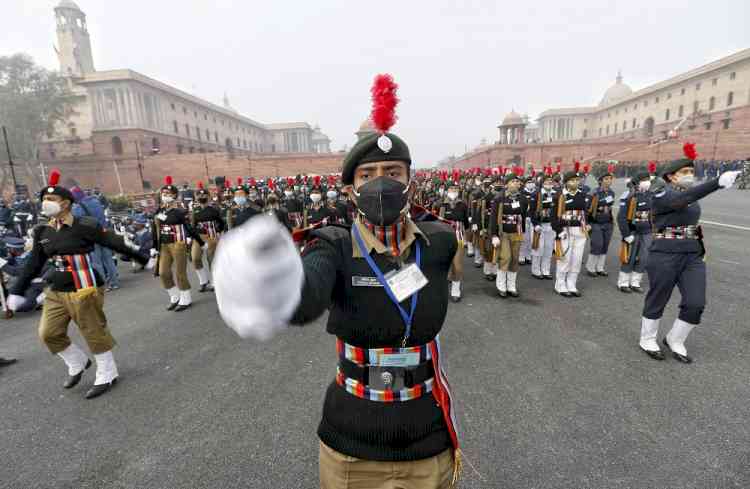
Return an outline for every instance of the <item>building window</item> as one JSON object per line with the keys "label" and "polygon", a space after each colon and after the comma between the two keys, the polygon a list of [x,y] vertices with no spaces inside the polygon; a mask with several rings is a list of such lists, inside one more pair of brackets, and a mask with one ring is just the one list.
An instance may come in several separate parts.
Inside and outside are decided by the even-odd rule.
{"label": "building window", "polygon": [[174,112],[176,109],[176,107],[174,103],[171,103],[171,108]]}
{"label": "building window", "polygon": [[158,138],[154,137],[153,139],[152,137],[152,153],[156,154],[157,153],[160,151],[160,142]]}
{"label": "building window", "polygon": [[179,134],[179,130],[178,123],[177,121],[173,121],[174,131],[175,134]]}
{"label": "building window", "polygon": [[718,80],[719,79],[716,78],[712,79],[712,86],[717,86]]}
{"label": "building window", "polygon": [[74,127],[70,127],[69,130],[70,130],[70,134],[71,138],[76,138],[77,136],[77,129]]}
{"label": "building window", "polygon": [[188,138],[190,138],[190,128],[188,124],[186,122],[185,127],[185,131]]}
{"label": "building window", "polygon": [[731,80],[735,80],[736,78],[736,72],[731,72],[729,78]]}
{"label": "building window", "polygon": [[635,129],[636,127],[636,118],[633,118],[632,123],[632,129]]}
{"label": "building window", "polygon": [[182,144],[178,144],[177,146],[177,150],[178,154],[182,154],[183,152],[183,146]]}
{"label": "building window", "polygon": [[116,155],[122,155],[123,153],[123,145],[121,140],[119,136],[114,136],[111,141],[112,149],[112,153]]}
{"label": "building window", "polygon": [[240,144],[240,139],[241,138],[237,137],[237,145],[239,148]]}
{"label": "building window", "polygon": [[667,94],[667,99],[671,99],[672,95],[671,97],[671,92]]}
{"label": "building window", "polygon": [[680,105],[678,109],[678,117],[683,117],[684,111],[684,106],[682,105]]}
{"label": "building window", "polygon": [[204,112],[204,120],[206,120],[207,122],[208,118],[207,113],[206,115]]}
{"label": "building window", "polygon": [[186,107],[183,106],[183,112],[186,116],[187,113],[187,111]]}
{"label": "building window", "polygon": [[727,118],[723,120],[723,128],[725,129],[729,129],[731,120]]}
{"label": "building window", "polygon": [[220,121],[222,126],[224,126],[224,120],[222,120]]}
{"label": "building window", "polygon": [[213,123],[215,124],[217,122],[215,117],[213,117]]}
{"label": "building window", "polygon": [[199,116],[197,115],[197,111],[194,111],[194,118],[198,119],[196,118]]}
{"label": "building window", "polygon": [[210,132],[207,128],[206,131],[206,135],[205,137],[207,141],[210,141],[211,137],[210,136]]}
{"label": "building window", "polygon": [[669,121],[670,117],[670,109],[666,109],[665,116],[665,121]]}
{"label": "building window", "polygon": [[709,100],[709,110],[714,110],[715,106],[715,97],[711,96]]}
{"label": "building window", "polygon": [[610,129],[608,124],[606,127],[606,134],[609,135]]}
{"label": "building window", "polygon": [[584,129],[583,132],[583,138],[587,138],[587,129]]}
{"label": "building window", "polygon": [[202,140],[202,137],[200,128],[197,125],[196,127],[196,132],[197,138],[199,141]]}
{"label": "building window", "polygon": [[214,133],[215,138],[215,142],[218,143],[219,141],[218,131]]}
{"label": "building window", "polygon": [[733,92],[729,92],[727,98],[727,106],[731,106],[733,103]]}
{"label": "building window", "polygon": [[658,104],[660,100],[660,98],[658,97],[655,98],[655,103],[656,103]]}
{"label": "building window", "polygon": [[685,95],[686,90],[687,89],[683,88],[681,90],[681,94],[680,92],[681,95]]}
{"label": "building window", "polygon": [[698,112],[699,110],[699,101],[695,101],[693,105],[693,112],[694,114]]}
{"label": "building window", "polygon": [[189,146],[189,153],[192,154],[195,152],[195,148],[191,146],[190,148]]}
{"label": "building window", "polygon": [[696,83],[695,87],[696,91],[699,91],[701,87],[701,83]]}
{"label": "building window", "polygon": [[706,130],[710,130],[712,126],[712,122],[706,122],[705,124],[705,128]]}

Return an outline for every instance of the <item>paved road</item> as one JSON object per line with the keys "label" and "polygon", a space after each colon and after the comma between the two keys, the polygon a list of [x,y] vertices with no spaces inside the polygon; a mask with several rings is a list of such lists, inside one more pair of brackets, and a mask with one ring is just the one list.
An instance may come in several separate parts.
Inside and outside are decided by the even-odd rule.
{"label": "paved road", "polygon": [[[687,341],[696,362],[688,367],[671,360],[655,363],[637,349],[642,296],[621,294],[615,289],[615,274],[605,279],[581,278],[582,300],[565,300],[553,294],[552,283],[532,280],[526,267],[520,277],[522,299],[502,301],[471,266],[465,289],[465,300],[450,309],[443,336],[450,375],[460,403],[459,417],[467,459],[477,471],[467,468],[461,488],[721,489],[750,487],[750,313],[747,306],[750,232],[713,226],[708,229],[709,304],[703,325]],[[150,276],[125,274],[122,290],[107,296],[107,314],[119,346],[116,350],[122,381],[110,394],[89,402],[82,397],[94,374],[88,372],[80,386],[68,392],[60,387],[65,373],[61,361],[45,352],[36,337],[37,314],[0,322],[0,355],[15,355],[21,362],[0,372],[0,487],[17,489],[48,488],[317,488],[317,428],[324,389],[334,376],[334,339],[325,333],[323,319],[303,328],[294,328],[265,344],[240,341],[219,319],[212,295],[196,294],[197,302],[188,314],[163,311],[166,297]],[[748,225],[750,192],[728,191],[706,199],[706,215],[729,224]],[[663,321],[669,326],[677,313],[673,302]],[[615,268],[614,245],[607,266]]]}

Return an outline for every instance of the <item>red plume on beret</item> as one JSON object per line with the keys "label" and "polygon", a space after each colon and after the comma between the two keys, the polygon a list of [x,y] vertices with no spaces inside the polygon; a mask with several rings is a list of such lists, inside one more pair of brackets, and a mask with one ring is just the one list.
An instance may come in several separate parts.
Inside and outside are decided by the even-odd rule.
{"label": "red plume on beret", "polygon": [[202,181],[198,181],[197,184],[198,189],[204,189],[204,186]]}
{"label": "red plume on beret", "polygon": [[241,177],[237,177],[237,185],[240,186],[243,184],[243,178]]}
{"label": "red plume on beret", "polygon": [[313,183],[316,187],[320,185],[321,177],[318,175],[316,175],[313,180]]}
{"label": "red plume on beret", "polygon": [[53,169],[50,173],[48,180],[48,185],[53,187],[58,185],[61,175],[59,170],[57,169]]}
{"label": "red plume on beret", "polygon": [[574,172],[579,174],[581,165],[579,161],[575,161],[574,166]]}
{"label": "red plume on beret", "polygon": [[390,74],[379,74],[375,78],[371,88],[372,102],[372,109],[370,117],[377,131],[384,133],[388,131],[396,122],[397,118],[395,113],[395,109],[400,100],[397,97],[397,90],[398,86]]}
{"label": "red plume on beret", "polygon": [[531,171],[531,175],[532,177],[536,176],[536,172],[537,173],[535,169],[533,167]]}
{"label": "red plume on beret", "polygon": [[165,184],[166,186],[170,186],[173,184],[173,180],[171,176],[166,176],[165,179]]}
{"label": "red plume on beret", "polygon": [[267,183],[270,190],[275,190],[275,183],[273,179],[272,178],[268,178],[268,182]]}
{"label": "red plume on beret", "polygon": [[287,177],[287,185],[289,186],[293,186],[294,184],[294,178],[292,177]]}
{"label": "red plume on beret", "polygon": [[589,173],[590,169],[590,168],[589,164],[585,164],[583,167],[583,172],[585,173]]}
{"label": "red plume on beret", "polygon": [[693,162],[696,158],[697,160],[698,155],[695,148],[695,144],[690,142],[686,142],[683,146],[683,151],[686,158],[692,160]]}
{"label": "red plume on beret", "polygon": [[615,169],[615,165],[613,164],[609,164],[607,168],[607,172],[610,173],[614,173]]}
{"label": "red plume on beret", "polygon": [[231,184],[230,180],[225,177],[224,184],[225,188],[230,188]]}
{"label": "red plume on beret", "polygon": [[255,179],[251,177],[250,180],[250,186],[255,187],[257,183]]}
{"label": "red plume on beret", "polygon": [[650,161],[648,164],[648,171],[651,175],[652,174],[656,173],[657,166],[655,161]]}
{"label": "red plume on beret", "polygon": [[562,172],[561,171],[562,166],[559,162],[556,167],[557,174],[558,173]]}
{"label": "red plume on beret", "polygon": [[460,180],[460,175],[461,173],[459,169],[454,169],[453,174],[453,178],[454,182],[458,182],[459,178]]}

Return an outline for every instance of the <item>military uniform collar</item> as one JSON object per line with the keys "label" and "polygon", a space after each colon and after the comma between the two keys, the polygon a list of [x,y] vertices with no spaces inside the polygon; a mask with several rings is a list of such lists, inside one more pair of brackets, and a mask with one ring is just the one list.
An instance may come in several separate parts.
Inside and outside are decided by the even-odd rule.
{"label": "military uniform collar", "polygon": [[67,212],[65,216],[61,220],[57,219],[49,219],[48,225],[54,228],[59,229],[64,225],[71,226],[74,222],[74,217],[71,212]]}
{"label": "military uniform collar", "polygon": [[[375,236],[360,219],[356,219],[352,227],[356,227],[359,232],[366,249],[369,254],[374,250],[379,254],[390,255],[390,249]],[[429,239],[408,216],[404,223],[404,227],[405,237],[399,244],[400,257],[404,258],[408,257],[408,251],[418,235],[422,237],[425,243],[429,246]],[[352,258],[364,258],[356,243],[356,239],[352,233],[353,251]]]}

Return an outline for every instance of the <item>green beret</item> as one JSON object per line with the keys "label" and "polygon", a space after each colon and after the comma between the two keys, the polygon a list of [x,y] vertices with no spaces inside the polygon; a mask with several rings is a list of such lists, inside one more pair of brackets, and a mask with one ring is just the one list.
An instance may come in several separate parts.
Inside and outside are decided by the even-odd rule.
{"label": "green beret", "polygon": [[577,172],[573,171],[569,171],[564,174],[563,181],[565,183],[572,179],[577,178],[582,178],[582,176]]}
{"label": "green beret", "polygon": [[693,160],[686,158],[675,160],[665,165],[661,173],[662,178],[666,179],[667,175],[673,174],[685,167],[694,167],[695,165]]}
{"label": "green beret", "polygon": [[345,184],[352,184],[354,179],[354,173],[357,166],[364,163],[383,161],[404,161],[409,167],[411,164],[411,159],[408,147],[404,141],[396,135],[392,133],[386,133],[383,137],[391,141],[390,148],[385,144],[379,144],[378,141],[381,136],[378,132],[366,136],[359,140],[352,148],[344,159],[342,167],[342,182]]}
{"label": "green beret", "polygon": [[524,180],[520,177],[512,173],[511,173],[507,175],[506,174],[503,180],[506,185],[512,181],[515,180],[523,181]]}

